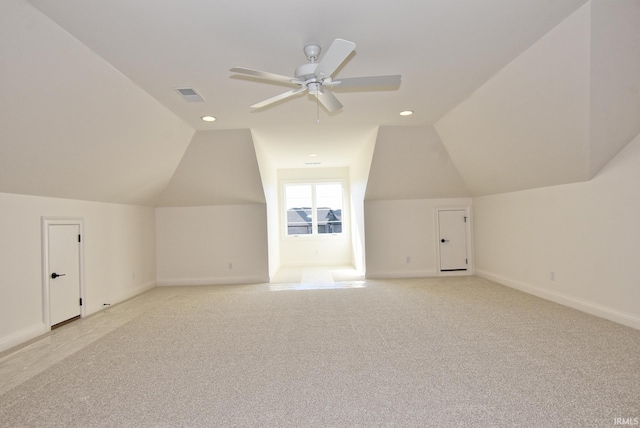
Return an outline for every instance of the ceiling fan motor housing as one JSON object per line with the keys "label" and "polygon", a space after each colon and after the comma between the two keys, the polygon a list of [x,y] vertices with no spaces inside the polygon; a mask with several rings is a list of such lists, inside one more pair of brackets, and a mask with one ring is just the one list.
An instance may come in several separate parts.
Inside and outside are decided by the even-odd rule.
{"label": "ceiling fan motor housing", "polygon": [[319,63],[307,63],[309,64],[304,64],[300,66],[296,69],[294,74],[296,78],[300,80],[305,81],[316,78],[315,71]]}

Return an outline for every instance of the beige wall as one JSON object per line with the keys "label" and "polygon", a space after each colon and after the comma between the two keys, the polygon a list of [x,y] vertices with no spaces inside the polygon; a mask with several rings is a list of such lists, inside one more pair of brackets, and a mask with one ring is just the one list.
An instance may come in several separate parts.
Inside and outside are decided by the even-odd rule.
{"label": "beige wall", "polygon": [[[640,134],[589,182],[563,185],[491,196],[474,198],[474,216],[476,272],[489,279],[640,329],[640,223],[637,219],[640,215]],[[555,281],[551,279],[551,272],[555,272]]]}
{"label": "beige wall", "polygon": [[[472,198],[451,198],[449,199],[421,199],[405,200],[365,201],[366,263],[366,276],[370,278],[417,277],[438,275],[438,236],[436,214],[438,208],[467,208],[472,206]],[[410,262],[406,261],[410,256]]]}
{"label": "beige wall", "polygon": [[0,351],[32,338],[47,331],[46,323],[43,319],[43,306],[41,217],[81,217],[84,221],[84,246],[85,285],[84,306],[85,315],[101,310],[104,303],[114,304],[154,287],[156,278],[155,249],[155,217],[154,208],[0,193],[0,302]]}
{"label": "beige wall", "polygon": [[199,207],[165,207],[156,209],[156,231],[157,279],[158,285],[196,285],[265,282],[269,282],[266,204],[246,204],[238,205]]}

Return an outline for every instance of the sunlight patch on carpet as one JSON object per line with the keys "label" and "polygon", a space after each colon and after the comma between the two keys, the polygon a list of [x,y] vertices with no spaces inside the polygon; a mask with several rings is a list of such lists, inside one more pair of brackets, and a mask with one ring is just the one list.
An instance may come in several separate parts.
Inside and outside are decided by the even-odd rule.
{"label": "sunlight patch on carpet", "polygon": [[280,284],[273,284],[269,286],[270,291],[278,291],[301,290],[311,290],[334,289],[347,289],[366,288],[365,281],[349,281],[347,282],[330,282],[326,283],[320,282],[306,282],[302,283]]}

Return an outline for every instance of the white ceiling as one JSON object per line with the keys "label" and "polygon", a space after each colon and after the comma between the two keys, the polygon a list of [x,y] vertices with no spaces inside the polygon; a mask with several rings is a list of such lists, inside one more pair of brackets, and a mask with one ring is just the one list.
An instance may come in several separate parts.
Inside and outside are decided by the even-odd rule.
{"label": "white ceiling", "polygon": [[[373,2],[364,0],[309,2],[297,0],[246,1],[196,0],[111,0],[102,2],[81,0],[28,0],[32,4],[66,31],[196,130],[251,129],[269,151],[277,168],[301,167],[311,153],[317,153],[326,167],[347,166],[376,126],[431,125],[468,97],[486,81],[588,0],[402,0]],[[334,91],[344,105],[344,110],[329,115],[305,94],[258,111],[251,111],[249,105],[284,91],[286,87],[233,76],[228,70],[236,65],[291,76],[296,67],[306,62],[302,49],[306,44],[315,43],[326,49],[336,37],[356,42],[356,51],[338,72],[341,77],[368,75],[402,74],[402,82],[398,90],[363,92]],[[179,87],[193,87],[206,99],[205,103],[186,103],[174,89]],[[219,119],[211,124],[200,121],[202,115],[214,115]],[[406,108],[416,111],[412,117],[401,117],[397,114]]]}

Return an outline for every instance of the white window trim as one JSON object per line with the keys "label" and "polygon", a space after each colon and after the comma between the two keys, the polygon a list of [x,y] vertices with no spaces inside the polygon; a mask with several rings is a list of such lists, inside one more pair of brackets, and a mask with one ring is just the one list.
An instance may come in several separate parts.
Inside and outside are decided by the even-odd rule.
{"label": "white window trim", "polygon": [[[347,181],[343,179],[313,179],[311,180],[290,180],[282,181],[280,185],[280,210],[281,238],[285,240],[298,240],[302,239],[307,240],[342,239],[349,235],[350,225],[350,220],[348,206],[348,196]],[[286,187],[290,185],[312,185],[312,206],[314,213],[316,210],[315,185],[320,184],[333,184],[333,183],[342,185],[342,233],[335,233],[317,234],[317,218],[313,219],[314,225],[312,234],[289,235],[287,232],[288,228],[286,202]]]}

